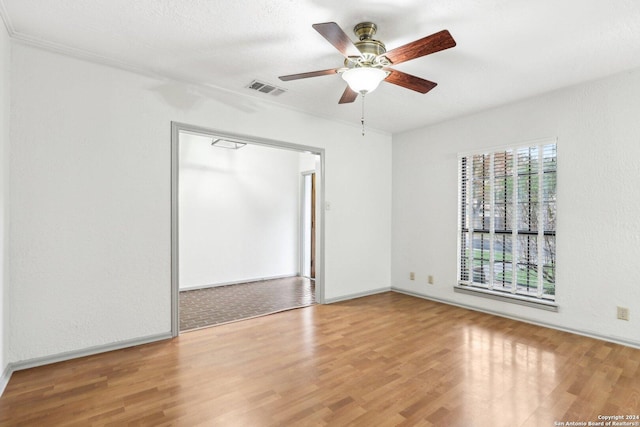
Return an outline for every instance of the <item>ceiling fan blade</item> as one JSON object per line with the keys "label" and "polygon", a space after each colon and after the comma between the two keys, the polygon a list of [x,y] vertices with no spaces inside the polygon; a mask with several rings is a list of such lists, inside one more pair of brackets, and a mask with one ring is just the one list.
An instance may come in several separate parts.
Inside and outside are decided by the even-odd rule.
{"label": "ceiling fan blade", "polygon": [[417,58],[456,46],[456,42],[451,35],[448,30],[443,30],[439,32],[396,48],[389,51],[384,54],[392,64],[397,64]]}
{"label": "ceiling fan blade", "polygon": [[338,69],[334,68],[334,69],[321,70],[317,71],[302,73],[294,74],[290,75],[280,76],[279,79],[283,81],[287,81],[307,78],[320,76],[334,74],[338,72]]}
{"label": "ceiling fan blade", "polygon": [[385,81],[402,87],[422,93],[426,93],[435,87],[438,83],[433,82],[411,75],[389,68],[383,69],[391,73],[386,77]]}
{"label": "ceiling fan blade", "polygon": [[347,34],[334,22],[323,23],[313,24],[312,27],[317,31],[339,51],[346,57],[355,56],[361,56],[361,52],[357,48]]}
{"label": "ceiling fan blade", "polygon": [[341,97],[339,101],[339,104],[350,103],[354,102],[356,99],[358,95],[358,93],[354,91],[348,86],[347,86]]}

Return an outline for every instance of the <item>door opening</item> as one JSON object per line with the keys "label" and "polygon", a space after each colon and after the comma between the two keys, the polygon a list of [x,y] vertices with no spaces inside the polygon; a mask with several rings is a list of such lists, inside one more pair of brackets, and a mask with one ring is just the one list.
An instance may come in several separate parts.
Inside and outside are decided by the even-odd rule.
{"label": "door opening", "polygon": [[[240,225],[245,224],[249,213],[256,213],[255,209],[238,210],[242,215],[235,215],[226,221],[217,221],[224,226],[221,232],[214,235],[218,238],[202,238],[206,233],[194,234],[192,229],[180,231],[181,217],[184,224],[191,224],[192,220],[184,216],[187,211],[181,211],[182,197],[197,190],[205,195],[204,200],[211,195],[212,187],[203,183],[185,184],[188,179],[192,179],[193,171],[204,174],[205,169],[220,172],[238,163],[239,158],[228,155],[222,156],[229,161],[222,167],[208,164],[200,165],[204,158],[196,156],[194,162],[190,150],[194,149],[193,138],[207,140],[206,147],[214,146],[216,150],[226,149],[227,153],[236,152],[241,153],[241,157],[246,157],[254,150],[267,150],[295,152],[300,153],[299,161],[289,158],[288,162],[299,162],[294,164],[288,163],[287,168],[275,168],[278,173],[284,170],[288,171],[297,166],[298,177],[301,170],[310,170],[314,177],[310,177],[309,188],[311,206],[308,211],[310,216],[309,229],[309,276],[315,278],[315,303],[324,303],[324,268],[323,264],[324,254],[324,216],[322,211],[315,212],[316,198],[318,198],[317,205],[322,206],[324,198],[324,149],[260,138],[223,132],[180,123],[172,122],[172,169],[171,198],[172,202],[171,219],[171,321],[172,335],[177,336],[180,332],[180,292],[191,286],[191,280],[183,279],[185,271],[190,273],[189,279],[192,278],[194,270],[184,269],[185,262],[200,262],[203,256],[209,257],[201,264],[210,268],[206,261],[212,264],[218,263],[223,266],[240,268],[241,274],[253,274],[261,280],[276,278],[272,275],[262,275],[254,272],[258,260],[272,269],[274,264],[268,261],[273,251],[265,253],[264,257],[254,258],[255,263],[246,257],[247,251],[242,252],[242,256],[230,257],[235,262],[247,266],[246,268],[227,262],[223,259],[234,245],[237,246],[238,236],[231,236],[231,243],[224,246],[225,251],[220,252],[220,247],[210,248],[213,250],[205,250],[204,245],[220,240],[222,232],[227,233],[233,224],[243,221]],[[302,200],[294,195],[289,197],[285,205],[278,198],[278,204],[266,204],[265,206],[291,206],[293,210],[291,219],[293,228],[289,234],[273,233],[269,235],[296,237],[298,242],[302,241],[300,233],[295,230],[296,210],[300,212],[299,207]],[[295,256],[298,252],[298,264],[303,254],[294,248],[290,255],[291,263],[291,274],[301,274],[301,270],[296,267]],[[181,243],[197,241],[201,251],[186,250],[181,254]],[[197,287],[223,287],[226,283],[224,279],[212,280],[211,286],[201,286],[197,283]],[[226,185],[223,189],[225,194],[235,197],[239,194]],[[201,225],[204,230],[210,223],[214,222],[209,214]],[[272,193],[272,199],[285,193],[279,190]],[[263,182],[256,180],[255,187],[263,190]],[[245,246],[254,250],[257,243],[250,242]],[[220,269],[215,267],[213,275],[221,275]],[[188,172],[181,175],[180,171],[184,166]],[[211,255],[215,249],[219,252],[215,257]],[[218,209],[214,205],[214,210],[209,212],[218,213]],[[277,221],[271,224],[282,224],[284,221]],[[229,206],[228,202],[219,206]],[[283,158],[287,156],[275,155]],[[257,242],[263,240],[253,239]],[[193,236],[199,237],[193,240]],[[236,277],[230,277],[231,281]],[[281,238],[278,242],[283,243]]]}

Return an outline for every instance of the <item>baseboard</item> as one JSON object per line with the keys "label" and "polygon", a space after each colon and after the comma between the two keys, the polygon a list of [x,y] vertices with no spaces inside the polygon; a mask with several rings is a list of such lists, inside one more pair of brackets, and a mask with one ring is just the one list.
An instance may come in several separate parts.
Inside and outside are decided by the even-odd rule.
{"label": "baseboard", "polygon": [[180,291],[188,291],[192,290],[205,289],[215,287],[223,286],[240,284],[251,283],[270,280],[274,280],[294,277],[298,277],[298,274],[289,274],[285,275],[275,276],[269,277],[249,279],[244,279],[239,281],[223,282],[218,283],[203,285],[198,285],[183,287],[178,290]]}
{"label": "baseboard", "polygon": [[[329,304],[368,296],[391,291],[415,297],[433,301],[514,320],[562,331],[630,347],[640,349],[640,342],[631,341],[621,338],[601,335],[593,332],[558,326],[517,316],[507,315],[503,313],[491,310],[483,309],[446,299],[433,297],[391,286],[327,299],[324,303]],[[171,332],[103,345],[95,346],[83,349],[60,353],[55,355],[30,359],[14,363],[9,363],[5,368],[0,379],[0,396],[3,394],[13,372],[68,360],[145,344],[172,338]]]}
{"label": "baseboard", "polygon": [[474,311],[480,312],[527,323],[535,325],[578,335],[609,342],[633,348],[640,349],[640,342],[628,340],[623,338],[602,335],[591,331],[587,331],[566,327],[564,327],[549,323],[532,320],[524,317],[509,315],[496,311],[479,308],[447,299],[433,297],[391,286],[391,291],[403,294],[459,307]]}
{"label": "baseboard", "polygon": [[172,338],[171,332],[163,333],[129,340],[121,341],[109,344],[94,346],[79,350],[70,351],[48,356],[30,359],[9,364],[11,367],[11,373],[17,371],[59,362],[106,352],[132,347]]}
{"label": "baseboard", "polygon": [[372,290],[342,296],[333,298],[325,299],[325,304],[329,304],[353,299],[358,298],[369,296],[377,294],[391,291],[393,289],[390,287],[385,287]]}
{"label": "baseboard", "polygon": [[2,375],[0,378],[0,395],[1,397],[10,379],[13,372],[12,366],[13,365],[9,363],[5,368],[2,373]]}

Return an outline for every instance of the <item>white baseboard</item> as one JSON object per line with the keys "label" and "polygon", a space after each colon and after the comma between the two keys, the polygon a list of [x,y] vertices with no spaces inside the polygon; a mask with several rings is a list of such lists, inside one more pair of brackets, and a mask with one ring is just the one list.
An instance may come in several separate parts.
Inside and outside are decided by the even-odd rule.
{"label": "white baseboard", "polygon": [[[324,304],[329,304],[368,296],[391,291],[407,295],[463,308],[536,325],[618,344],[634,348],[640,349],[640,342],[633,341],[617,337],[606,336],[592,332],[569,328],[516,316],[509,315],[496,311],[483,309],[446,299],[432,297],[395,287],[384,287],[376,289],[327,299]],[[0,397],[4,391],[13,372],[63,361],[135,346],[172,338],[171,332],[103,345],[95,346],[83,349],[60,353],[55,355],[31,359],[7,364],[0,378]]]}
{"label": "white baseboard", "polygon": [[9,363],[6,367],[0,379],[0,397],[5,389],[13,372],[68,360],[107,352],[168,339],[172,338],[171,332],[149,336],[128,340],[76,350],[60,353],[54,355],[30,359],[13,363]]}
{"label": "white baseboard", "polygon": [[372,290],[342,296],[333,298],[325,299],[325,304],[329,304],[353,299],[358,298],[364,297],[377,294],[391,291],[393,289],[390,287],[385,287]]}
{"label": "white baseboard", "polygon": [[7,365],[4,370],[3,369],[2,375],[0,378],[0,395],[1,397],[10,379],[13,372],[11,364],[7,364]]}
{"label": "white baseboard", "polygon": [[201,289],[205,289],[215,287],[231,285],[239,284],[252,283],[262,281],[281,279],[294,277],[298,277],[300,274],[289,274],[285,275],[275,276],[269,277],[249,279],[245,279],[228,282],[223,282],[211,284],[203,285],[197,285],[182,287],[178,291],[187,291]]}
{"label": "white baseboard", "polygon": [[634,341],[619,337],[615,337],[603,335],[590,331],[586,331],[533,320],[523,317],[509,315],[496,311],[476,307],[446,299],[433,297],[391,286],[391,291],[403,294],[459,307],[474,311],[480,312],[531,324],[587,337],[630,347],[640,349],[640,342]]}

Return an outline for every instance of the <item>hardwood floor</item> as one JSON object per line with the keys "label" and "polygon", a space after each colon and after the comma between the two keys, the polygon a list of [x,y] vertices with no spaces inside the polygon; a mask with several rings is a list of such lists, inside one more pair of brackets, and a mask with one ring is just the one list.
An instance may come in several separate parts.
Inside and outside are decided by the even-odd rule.
{"label": "hardwood floor", "polygon": [[597,422],[599,415],[640,415],[640,350],[552,330],[395,293],[387,293],[329,305],[318,305],[183,334],[176,339],[15,372],[0,402],[0,425],[76,425],[271,426],[350,425],[375,426],[554,426],[561,422]]}

